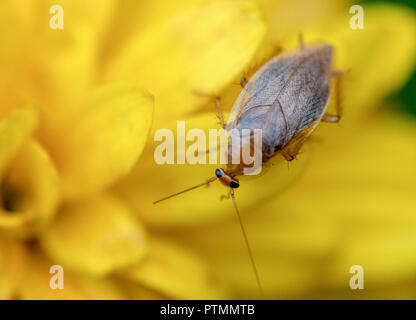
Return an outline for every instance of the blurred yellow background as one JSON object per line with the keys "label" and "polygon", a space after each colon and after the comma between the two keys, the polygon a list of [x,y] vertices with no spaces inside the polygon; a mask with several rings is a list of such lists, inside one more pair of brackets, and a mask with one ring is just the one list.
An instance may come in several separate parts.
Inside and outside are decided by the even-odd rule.
{"label": "blurred yellow background", "polygon": [[[288,299],[416,299],[416,128],[413,80],[409,82],[416,62],[416,12],[409,5],[370,1],[359,3],[364,9],[364,29],[351,29],[349,8],[356,3],[346,0],[181,0],[125,1],[107,0],[13,1],[5,0],[0,6],[0,299],[222,299],[245,298]],[[218,128],[214,105],[210,99],[193,95],[192,90],[219,93],[228,112],[240,89],[237,84],[242,74],[277,47],[288,49],[296,47],[300,32],[306,44],[324,40],[335,47],[335,70],[348,69],[342,92],[344,115],[339,125],[321,123],[295,162],[277,164],[258,179],[243,181],[236,195],[264,289],[264,296],[259,295],[254,277],[231,201],[219,200],[228,190],[217,183],[156,205],[152,201],[201,182],[214,174],[214,165],[157,165],[154,161],[154,132],[160,128],[176,128],[176,120],[186,120],[187,128]],[[364,290],[350,289],[350,268],[358,264],[364,269]],[[64,289],[52,289],[50,267],[61,264],[64,271]],[[50,28],[51,8],[55,3],[63,8],[64,28]],[[406,85],[407,92],[390,99]]]}

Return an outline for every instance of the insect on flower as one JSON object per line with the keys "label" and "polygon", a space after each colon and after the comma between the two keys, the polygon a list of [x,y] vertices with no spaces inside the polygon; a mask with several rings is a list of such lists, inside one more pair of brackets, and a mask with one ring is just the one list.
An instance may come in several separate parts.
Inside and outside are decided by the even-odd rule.
{"label": "insect on flower", "polygon": [[[240,83],[243,89],[235,102],[228,119],[229,123],[225,124],[220,104],[220,98],[215,98],[221,125],[228,132],[240,132],[245,129],[255,130],[260,128],[261,136],[261,144],[262,166],[270,162],[273,157],[280,154],[288,161],[295,159],[305,141],[320,122],[339,122],[341,115],[340,90],[341,75],[346,71],[332,71],[333,47],[325,42],[306,47],[300,38],[300,46],[297,52],[283,52],[276,55],[257,70],[249,79],[242,78]],[[218,180],[228,188],[236,211],[258,285],[261,292],[261,284],[255,263],[249,243],[236,202],[234,189],[239,188],[239,181],[237,177],[242,176],[247,168],[244,162],[234,163],[231,159],[236,156],[230,142],[227,148],[228,163],[225,169],[216,169],[215,176],[202,183],[154,202],[154,204]],[[336,114],[332,115],[326,112],[330,97],[330,85],[331,79],[335,79],[335,98]],[[242,144],[249,143],[251,147],[256,136],[252,133],[249,139],[242,140]],[[241,154],[237,154],[237,158],[241,158]]]}

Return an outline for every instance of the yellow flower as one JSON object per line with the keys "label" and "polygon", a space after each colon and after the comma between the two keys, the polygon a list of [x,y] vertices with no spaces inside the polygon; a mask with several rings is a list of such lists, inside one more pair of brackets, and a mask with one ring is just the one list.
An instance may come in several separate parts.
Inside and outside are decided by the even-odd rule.
{"label": "yellow flower", "polygon": [[[380,108],[385,98],[400,87],[409,76],[414,65],[416,49],[415,38],[416,26],[414,12],[396,5],[380,5],[364,6],[365,30],[352,30],[349,25],[349,7],[338,4],[317,19],[313,19],[313,11],[302,31],[306,42],[325,41],[334,45],[336,70],[350,69],[343,82],[344,117],[340,125],[322,124],[297,160],[287,168],[285,163],[276,165],[260,178],[243,182],[237,193],[237,200],[244,219],[267,298],[348,298],[397,297],[395,290],[385,297],[387,289],[397,278],[385,279],[403,270],[401,284],[415,266],[406,266],[412,259],[412,246],[394,238],[407,224],[416,204],[410,197],[414,175],[414,129],[410,120],[391,110]],[[135,208],[142,221],[176,241],[191,248],[205,260],[214,276],[214,282],[225,288],[229,297],[240,298],[259,297],[253,273],[231,202],[218,199],[227,192],[219,183],[194,191],[154,206],[151,201],[202,181],[213,174],[214,165],[201,165],[159,166],[154,163],[153,154],[156,143],[149,142],[140,161],[131,174],[117,184],[115,190]],[[278,40],[285,49],[297,46],[298,31],[295,27],[276,29],[276,17],[286,15],[275,8],[275,2],[263,1],[261,5],[269,28],[260,49],[259,56]],[[177,117],[170,119],[156,118],[154,128],[166,127],[175,130],[177,119],[186,120],[187,128],[214,128],[216,124],[213,102],[209,102],[196,114],[183,115],[179,109]],[[366,273],[366,285],[373,287],[360,296],[349,287],[349,268],[356,264],[362,265]],[[231,84],[222,91],[223,105],[228,110],[239,88]],[[380,223],[383,216],[399,225],[388,239]],[[286,8],[296,19],[296,12],[292,2],[281,2],[277,8]],[[160,107],[163,111],[171,106],[168,101],[160,101]],[[147,182],[145,189],[137,182],[144,177]],[[387,257],[382,255],[385,244],[390,247]],[[375,233],[368,239],[369,231],[374,229]],[[399,263],[386,263],[397,258]],[[318,11],[321,6],[311,6]],[[332,5],[323,6],[326,11]],[[239,82],[238,76],[232,82]]]}
{"label": "yellow flower", "polygon": [[[144,11],[136,2],[100,1],[64,1],[60,3],[64,11],[64,30],[49,29],[51,0],[28,4],[17,1],[2,3],[0,32],[2,44],[0,55],[1,78],[0,87],[0,160],[1,194],[0,231],[0,298],[158,298],[162,297],[185,298],[222,297],[221,289],[208,281],[210,276],[202,260],[188,249],[159,236],[146,226],[144,222],[112,188],[120,178],[127,176],[143,151],[153,120],[165,116],[159,107],[154,110],[154,98],[178,105],[177,115],[197,109],[201,101],[189,99],[191,89],[201,83],[201,89],[217,91],[231,81],[249,61],[261,40],[265,28],[259,11],[252,1],[202,3],[178,2],[163,13],[165,2],[155,2]],[[57,264],[65,269],[65,290],[50,289],[50,267]],[[149,13],[153,12],[155,19],[131,25],[123,16],[133,8],[138,9],[134,20],[145,21]],[[203,77],[211,70],[213,58],[218,63],[219,71],[211,77]],[[144,186],[149,182],[144,176],[135,182]],[[187,282],[190,276],[195,280],[191,286]],[[182,42],[174,36],[182,33]],[[218,14],[218,19],[212,20],[213,14]],[[14,30],[12,37],[7,30]]]}
{"label": "yellow flower", "polygon": [[[365,30],[349,29],[349,13],[344,1],[301,2],[260,0],[168,1],[59,1],[64,10],[64,30],[52,30],[49,26],[51,1],[27,2],[23,0],[2,3],[0,13],[0,205],[0,298],[47,299],[82,299],[239,298],[258,297],[252,272],[231,203],[219,199],[226,191],[219,183],[154,206],[152,202],[165,195],[202,181],[213,174],[214,166],[160,166],[155,163],[153,133],[160,128],[176,129],[176,120],[186,120],[187,128],[216,128],[215,108],[209,99],[193,95],[192,90],[222,93],[224,109],[228,110],[240,88],[234,84],[248,67],[277,44],[286,48],[293,47],[299,31],[303,31],[306,43],[323,40],[335,45],[337,69],[352,69],[345,79],[345,115],[341,127],[321,125],[316,135],[318,139],[289,167],[282,161],[259,178],[243,182],[237,194],[267,297],[354,297],[348,286],[349,268],[353,263],[365,266],[370,295],[383,294],[390,284],[400,284],[411,277],[413,268],[412,223],[415,204],[410,195],[414,154],[412,147],[416,130],[408,120],[377,108],[385,98],[405,81],[414,64],[416,27],[414,13],[401,7],[381,5],[365,7]],[[50,289],[51,265],[61,265],[65,272],[64,290]]]}

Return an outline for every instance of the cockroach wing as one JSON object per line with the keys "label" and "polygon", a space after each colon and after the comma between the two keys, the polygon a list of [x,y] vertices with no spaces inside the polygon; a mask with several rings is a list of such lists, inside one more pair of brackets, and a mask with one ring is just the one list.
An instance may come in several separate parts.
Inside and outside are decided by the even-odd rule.
{"label": "cockroach wing", "polygon": [[329,83],[331,75],[332,47],[326,44],[321,44],[303,49],[294,54],[286,53],[281,54],[272,59],[257,71],[246,85],[234,105],[229,118],[227,129],[240,128],[262,129],[263,141],[264,161],[268,160],[277,150],[284,148],[293,138],[302,133],[306,129],[317,125],[325,112],[329,98]]}

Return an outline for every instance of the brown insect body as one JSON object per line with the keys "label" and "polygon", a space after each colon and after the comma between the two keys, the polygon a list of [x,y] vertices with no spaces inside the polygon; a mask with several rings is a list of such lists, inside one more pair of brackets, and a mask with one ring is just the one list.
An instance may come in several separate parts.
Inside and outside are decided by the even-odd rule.
{"label": "brown insect body", "polygon": [[[271,59],[256,72],[245,85],[243,89],[232,108],[226,130],[237,129],[240,133],[242,129],[262,129],[262,164],[266,163],[279,152],[289,161],[295,157],[303,143],[323,117],[329,101],[330,85],[332,70],[332,46],[325,44],[319,44],[307,48],[303,48],[294,54],[282,53]],[[238,164],[233,164],[229,161],[225,173],[234,177],[242,174],[245,165],[242,161]],[[232,149],[228,147],[229,160],[232,155]],[[247,140],[251,145],[253,145],[253,140]]]}
{"label": "brown insect body", "polygon": [[[222,125],[229,133],[232,139],[234,135],[243,133],[243,129],[250,129],[248,139],[238,139],[239,143],[249,143],[250,153],[261,152],[262,156],[261,167],[277,154],[281,153],[286,160],[290,161],[294,159],[305,141],[322,119],[331,122],[337,122],[340,117],[339,90],[336,98],[338,115],[330,115],[326,114],[330,93],[330,83],[331,77],[340,75],[344,72],[332,72],[332,60],[333,48],[328,44],[319,44],[305,48],[301,42],[300,51],[293,53],[281,53],[270,60],[257,70],[249,80],[244,79],[241,83],[244,87],[234,104],[227,125],[224,124],[218,96],[216,99],[219,116]],[[241,151],[245,146],[234,150],[231,138],[227,147],[228,163],[225,169],[217,169],[214,177],[210,178],[204,182],[166,197],[155,202],[159,202],[211,183],[217,180],[229,188],[234,207],[237,214],[257,282],[261,292],[261,283],[249,243],[235,199],[234,189],[239,187],[239,182],[236,177],[244,174],[244,169],[253,165],[243,164]],[[262,134],[260,150],[256,150],[255,135],[251,131],[259,128]],[[232,159],[240,159],[238,164],[233,163]],[[337,88],[340,80],[337,76]]]}

